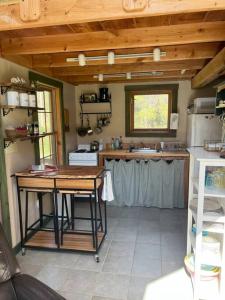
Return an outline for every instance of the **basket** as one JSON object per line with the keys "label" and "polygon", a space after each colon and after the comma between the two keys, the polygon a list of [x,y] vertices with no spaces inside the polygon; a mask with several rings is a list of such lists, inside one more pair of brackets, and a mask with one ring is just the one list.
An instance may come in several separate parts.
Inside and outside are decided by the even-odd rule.
{"label": "basket", "polygon": [[14,128],[10,129],[5,129],[5,133],[8,138],[13,138],[17,136],[17,132],[16,129],[12,129]]}

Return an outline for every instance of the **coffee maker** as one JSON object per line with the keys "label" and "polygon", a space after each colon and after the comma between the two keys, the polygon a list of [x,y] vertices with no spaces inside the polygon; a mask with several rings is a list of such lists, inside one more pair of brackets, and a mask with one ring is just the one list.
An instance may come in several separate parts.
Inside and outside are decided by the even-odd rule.
{"label": "coffee maker", "polygon": [[105,102],[109,101],[110,96],[109,96],[108,92],[108,88],[102,87],[104,88],[100,88],[99,91],[100,98],[99,96],[100,99],[100,102]]}

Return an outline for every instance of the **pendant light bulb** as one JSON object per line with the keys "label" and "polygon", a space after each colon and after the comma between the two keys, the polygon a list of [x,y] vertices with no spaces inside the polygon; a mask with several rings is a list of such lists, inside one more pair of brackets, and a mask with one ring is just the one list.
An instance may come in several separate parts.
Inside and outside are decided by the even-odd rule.
{"label": "pendant light bulb", "polygon": [[98,76],[98,80],[102,82],[104,79],[104,78],[103,74],[99,74]]}
{"label": "pendant light bulb", "polygon": [[78,56],[78,61],[80,66],[85,66],[86,64],[86,58],[84,54],[80,53]]}
{"label": "pendant light bulb", "polygon": [[108,54],[108,63],[109,65],[113,65],[115,62],[115,53],[113,51],[109,51]]}
{"label": "pendant light bulb", "polygon": [[130,80],[131,78],[131,72],[127,72],[126,75],[126,79]]}
{"label": "pendant light bulb", "polygon": [[156,61],[160,61],[161,57],[161,50],[158,48],[154,48],[153,53],[153,61],[158,62]]}

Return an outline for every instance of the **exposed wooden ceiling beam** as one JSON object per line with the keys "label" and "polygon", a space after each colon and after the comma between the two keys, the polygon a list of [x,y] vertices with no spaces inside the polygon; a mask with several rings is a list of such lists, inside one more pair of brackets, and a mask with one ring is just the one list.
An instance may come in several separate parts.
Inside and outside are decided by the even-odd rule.
{"label": "exposed wooden ceiling beam", "polygon": [[[139,76],[141,75],[140,73],[138,77],[133,74],[130,80],[127,80],[125,75],[124,73],[124,77],[106,77],[104,78],[104,82],[110,82],[127,81],[127,82],[139,80],[148,80],[156,78],[185,78],[185,79],[193,77],[196,73],[196,70],[188,70],[182,75],[180,71],[164,71],[162,75],[154,76]],[[93,83],[98,82],[98,78],[94,78],[94,76],[88,75],[86,75],[81,76],[58,76],[59,79],[69,82],[76,83],[82,82],[82,83],[86,82],[90,83],[91,82]]]}
{"label": "exposed wooden ceiling beam", "polygon": [[[41,4],[41,16],[37,21],[23,22],[20,17],[20,8],[18,3],[6,5],[8,4],[0,5],[0,30],[20,29],[27,28],[78,23],[82,23],[96,21],[112,20],[121,19],[165,15],[170,14],[189,13],[216,10],[221,10],[225,9],[225,4],[224,0],[199,0],[195,1],[185,0],[150,0],[152,1],[144,0],[142,1],[146,3],[143,10],[133,11],[126,11],[123,7],[124,0],[84,0],[80,1],[64,0],[40,0]],[[130,1],[131,3],[135,1]]]}
{"label": "exposed wooden ceiling beam", "polygon": [[[142,77],[129,80],[125,79],[121,79],[121,78],[117,80],[108,79],[104,80],[103,84],[118,83],[124,83],[147,82],[151,83],[152,82],[171,81],[176,81],[189,80],[192,78],[189,76],[177,76],[175,77],[171,76],[165,77],[161,77],[157,76],[157,77]],[[92,81],[85,80],[85,81],[81,82],[83,81],[66,81],[69,83],[76,86],[76,85],[85,84],[96,84],[100,82],[98,81]]]}
{"label": "exposed wooden ceiling beam", "polygon": [[224,41],[225,39],[225,21],[219,21],[217,22],[212,22],[187,24],[166,26],[128,29],[124,29],[118,30],[118,36],[105,31],[99,32],[56,35],[34,37],[14,38],[2,39],[1,45],[3,55],[10,55],[33,54],[63,52],[96,50],[130,48],[170,45],[189,44],[205,42]]}
{"label": "exposed wooden ceiling beam", "polygon": [[[161,61],[172,61],[176,60],[197,59],[209,59],[214,57],[218,52],[221,48],[220,43],[205,43],[203,44],[177,45],[178,46],[162,46],[160,51],[166,52],[166,56],[161,56]],[[45,68],[54,67],[58,67],[79,66],[77,62],[67,62],[66,58],[77,57],[78,54],[74,52],[75,53],[64,53],[33,55],[33,67],[47,67]],[[148,57],[144,58],[116,58],[116,64],[147,63],[153,61],[152,57]],[[146,53],[153,51],[153,47],[149,47],[147,48],[126,49],[120,50],[116,50],[114,54]],[[85,56],[98,56],[107,55],[107,51],[102,51],[85,52]],[[88,66],[95,65],[106,65],[108,60],[99,60],[97,61],[88,61],[87,64]]]}
{"label": "exposed wooden ceiling beam", "polygon": [[192,88],[199,88],[204,86],[217,78],[222,75],[225,70],[225,48],[223,48],[204,68],[193,78],[192,83]]}
{"label": "exposed wooden ceiling beam", "polygon": [[105,74],[125,73],[128,72],[139,72],[160,71],[164,71],[181,70],[185,69],[186,70],[193,70],[191,69],[197,70],[201,69],[205,64],[205,60],[187,60],[183,61],[159,62],[141,63],[134,64],[118,65],[92,66],[78,67],[56,68],[51,68],[53,76],[60,76],[83,75],[95,75],[100,73]]}

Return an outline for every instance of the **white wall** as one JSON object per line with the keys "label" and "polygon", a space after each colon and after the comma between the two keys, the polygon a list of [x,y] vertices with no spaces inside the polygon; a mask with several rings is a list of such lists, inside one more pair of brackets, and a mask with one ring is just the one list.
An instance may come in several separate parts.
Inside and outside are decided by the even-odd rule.
{"label": "white wall", "polygon": [[[128,142],[153,141],[158,141],[162,140],[169,141],[175,141],[185,142],[186,140],[187,118],[186,109],[190,100],[193,96],[193,91],[191,88],[191,81],[179,81],[178,100],[179,126],[176,138],[125,138],[125,94],[124,87],[129,84],[108,84],[107,86],[112,96],[112,115],[111,124],[107,127],[105,127],[103,133],[99,135],[80,137],[78,135],[78,143],[83,143],[88,142],[92,140],[98,139],[103,139],[105,143],[109,143],[112,137],[114,137],[122,135],[124,141]],[[82,93],[87,92],[96,92],[98,93],[100,85],[79,85],[76,89],[76,108],[77,116],[76,118],[78,127],[80,123],[79,116],[80,109],[79,106],[79,98]],[[86,104],[85,106],[89,111],[93,111],[99,109],[107,109],[107,104],[99,104],[95,105],[91,104]],[[96,121],[96,116],[91,117],[91,124],[95,127]],[[173,84],[178,82],[161,82],[161,84]],[[147,85],[145,81],[144,83],[137,83],[140,84]],[[132,83],[131,85],[136,85],[136,83]]]}
{"label": "white wall", "polygon": [[[22,142],[18,141],[5,150],[5,155],[7,174],[7,178],[9,202],[10,218],[12,234],[12,245],[15,246],[19,241],[19,229],[18,210],[16,189],[15,180],[11,175],[28,167],[34,163],[34,145],[29,141],[24,141]],[[76,143],[75,126],[75,105],[74,101],[75,97],[75,87],[64,83],[64,107],[70,110],[70,132],[66,134],[66,151],[70,150],[75,147]],[[22,77],[28,81],[28,69],[2,59],[0,59],[0,82],[5,82],[9,81],[11,77],[16,76]],[[19,110],[11,112],[8,116],[2,117],[3,133],[5,127],[11,125],[18,125],[28,121],[27,110]],[[29,202],[30,206],[29,213],[31,222],[37,217],[38,211],[36,203],[36,195],[33,195],[33,200]],[[45,205],[49,207],[49,202]]]}

